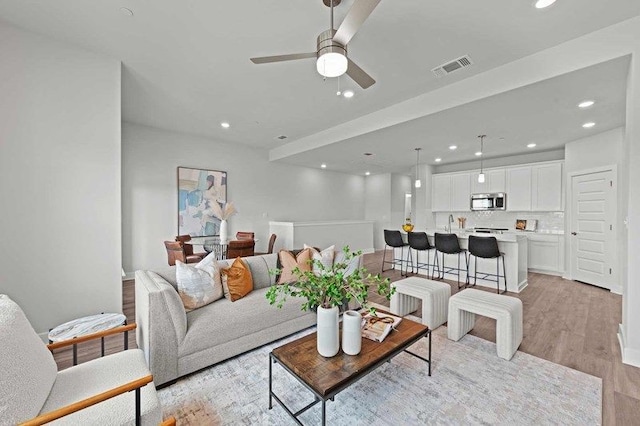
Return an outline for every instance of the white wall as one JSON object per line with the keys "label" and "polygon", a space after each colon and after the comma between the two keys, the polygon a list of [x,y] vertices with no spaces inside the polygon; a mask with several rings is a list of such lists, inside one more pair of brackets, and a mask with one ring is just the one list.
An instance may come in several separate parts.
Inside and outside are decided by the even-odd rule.
{"label": "white wall", "polygon": [[376,250],[383,249],[385,244],[384,241],[383,230],[389,228],[391,221],[391,174],[380,174],[378,175],[372,175],[365,178],[365,214],[364,219],[374,221],[374,246]]}
{"label": "white wall", "polygon": [[5,242],[0,246],[0,293],[6,293],[20,304],[36,330],[41,333],[63,322],[80,316],[108,311],[121,311],[120,158],[120,62],[46,39],[12,27],[0,25],[0,194],[2,205],[1,234]]}
{"label": "white wall", "polygon": [[400,229],[406,218],[405,213],[405,202],[406,194],[412,194],[413,178],[405,175],[397,174],[391,174],[391,221],[390,225],[392,229]]}
{"label": "white wall", "polygon": [[[616,209],[617,215],[615,225],[617,242],[613,255],[617,262],[613,269],[613,282],[612,291],[619,293],[623,292],[621,281],[621,272],[626,269],[626,244],[627,232],[624,222],[627,212],[626,207],[628,203],[627,181],[628,177],[625,164],[624,128],[619,128],[568,143],[565,147],[565,177],[567,221],[565,231],[565,257],[567,261],[567,270],[570,265],[571,221],[572,209],[571,196],[571,180],[569,175],[573,173],[611,166],[615,166],[617,174],[617,204]],[[570,276],[570,270],[566,272]]]}
{"label": "white wall", "polygon": [[364,215],[364,177],[267,161],[267,152],[239,145],[224,143],[200,137],[126,123],[123,126],[123,179],[122,184],[123,206],[123,265],[127,273],[140,269],[154,269],[168,266],[163,240],[173,240],[177,232],[177,200],[176,175],[178,166],[228,171],[227,199],[234,202],[240,213],[229,219],[229,234],[234,235],[237,230],[255,231],[258,240],[256,251],[266,251],[269,234],[269,221],[362,220]]}

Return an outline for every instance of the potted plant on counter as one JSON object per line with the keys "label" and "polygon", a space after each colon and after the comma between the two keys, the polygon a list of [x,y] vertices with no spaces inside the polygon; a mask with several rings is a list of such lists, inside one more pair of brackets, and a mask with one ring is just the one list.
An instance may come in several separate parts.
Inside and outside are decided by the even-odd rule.
{"label": "potted plant on counter", "polygon": [[[265,293],[269,303],[281,308],[288,296],[304,298],[301,310],[317,310],[317,349],[320,354],[327,357],[335,356],[339,350],[338,325],[339,307],[353,300],[366,310],[376,312],[368,303],[369,289],[373,286],[379,294],[389,299],[395,290],[390,284],[390,280],[379,275],[373,275],[360,265],[362,251],[352,252],[347,245],[341,253],[336,254],[336,261],[330,266],[326,266],[318,259],[311,260],[312,266],[311,271],[303,271],[298,268],[292,270],[297,282],[274,285]],[[360,352],[360,329],[361,315],[356,311],[346,311],[344,315],[343,334],[343,350],[349,354],[354,355]],[[357,324],[357,337],[355,333],[355,326],[350,324]],[[345,343],[345,338],[350,341]],[[344,329],[349,326],[349,330]]]}

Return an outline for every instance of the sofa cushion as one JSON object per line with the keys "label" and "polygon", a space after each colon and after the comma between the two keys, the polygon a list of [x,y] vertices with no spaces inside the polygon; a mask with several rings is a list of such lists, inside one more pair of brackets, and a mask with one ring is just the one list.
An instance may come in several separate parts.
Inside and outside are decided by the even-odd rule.
{"label": "sofa cushion", "polygon": [[237,257],[233,262],[230,267],[222,269],[222,280],[224,292],[224,296],[233,302],[242,298],[248,294],[253,290],[253,281],[250,268],[244,263],[241,257]]}
{"label": "sofa cushion", "polygon": [[[142,351],[138,349],[132,349],[92,360],[62,371],[58,375],[52,390],[42,409],[41,414],[54,410],[146,376],[150,374]],[[71,425],[105,425],[109,424],[116,425],[134,424],[135,410],[134,392],[128,392],[60,419],[54,424]],[[153,382],[141,388],[142,425],[158,425],[162,419],[162,413]]]}
{"label": "sofa cushion", "polygon": [[278,254],[279,260],[282,267],[278,280],[278,284],[289,283],[295,282],[297,279],[293,271],[297,267],[302,272],[312,271],[310,262],[312,254],[310,249],[305,248],[296,255],[289,251],[285,250],[280,250]]}
{"label": "sofa cushion", "polygon": [[223,297],[223,289],[219,270],[215,263],[211,263],[201,266],[192,266],[176,260],[176,276],[178,284],[178,292],[185,308],[188,311],[199,308]]}
{"label": "sofa cushion", "polygon": [[213,346],[232,341],[240,335],[248,335],[308,314],[307,312],[301,311],[301,306],[304,301],[302,298],[288,297],[286,302],[281,309],[271,306],[265,296],[267,288],[255,290],[236,302],[232,302],[227,299],[222,299],[200,309],[192,311],[187,314],[187,333],[179,348],[180,357],[208,349]]}
{"label": "sofa cushion", "polygon": [[[335,250],[335,244],[321,251],[318,250],[311,246],[304,244],[304,248],[307,249],[307,248],[311,250],[312,258],[313,262],[312,269],[315,275],[325,274],[331,270],[333,266],[334,262]],[[317,265],[319,261],[320,265]]]}
{"label": "sofa cushion", "polygon": [[52,355],[33,328],[20,307],[6,295],[0,295],[0,363],[2,367],[0,393],[0,424],[15,424],[38,415],[56,379],[57,367]]}

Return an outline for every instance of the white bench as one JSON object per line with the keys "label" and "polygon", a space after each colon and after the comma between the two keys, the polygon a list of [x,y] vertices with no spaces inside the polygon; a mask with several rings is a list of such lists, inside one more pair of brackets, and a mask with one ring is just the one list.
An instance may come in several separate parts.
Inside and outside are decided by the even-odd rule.
{"label": "white bench", "polygon": [[458,341],[474,327],[476,314],[486,316],[496,320],[496,341],[498,357],[509,360],[513,357],[523,339],[523,309],[521,300],[514,297],[496,294],[474,289],[466,289],[456,294],[449,299],[448,329],[448,336],[450,340]]}
{"label": "white bench", "polygon": [[390,307],[391,313],[402,316],[406,315],[418,309],[418,303],[422,300],[422,323],[428,326],[431,330],[435,329],[443,324],[447,321],[447,317],[449,298],[451,294],[451,288],[448,284],[417,277],[411,277],[392,283],[396,290],[391,299]]}

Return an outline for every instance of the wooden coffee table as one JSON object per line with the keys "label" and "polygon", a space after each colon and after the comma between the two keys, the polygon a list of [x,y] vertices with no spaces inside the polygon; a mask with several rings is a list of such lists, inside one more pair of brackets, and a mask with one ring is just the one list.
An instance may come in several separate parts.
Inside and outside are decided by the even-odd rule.
{"label": "wooden coffee table", "polygon": [[[272,409],[272,399],[275,399],[298,424],[303,425],[297,417],[318,403],[322,403],[322,426],[326,421],[326,400],[333,400],[334,396],[397,355],[403,352],[408,353],[428,363],[428,373],[431,377],[431,330],[425,325],[403,318],[396,330],[391,332],[382,343],[375,342],[365,338],[362,339],[362,348],[360,354],[353,356],[347,355],[340,351],[335,357],[325,358],[318,353],[316,347],[317,333],[313,333],[274,349],[269,355],[269,409]],[[272,386],[272,363],[278,363],[315,395],[314,401],[296,412],[291,411],[273,391]],[[406,349],[422,338],[429,338],[428,359]]]}

